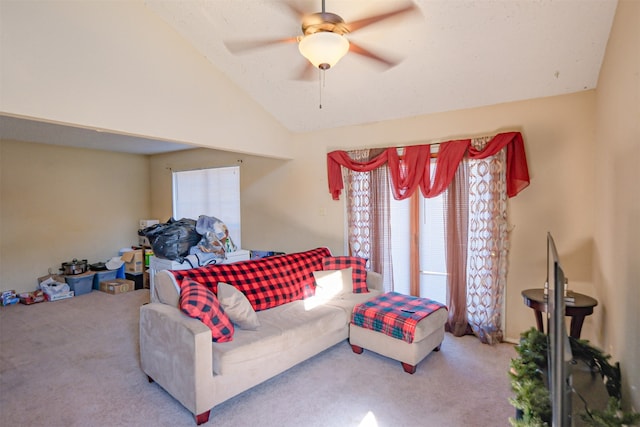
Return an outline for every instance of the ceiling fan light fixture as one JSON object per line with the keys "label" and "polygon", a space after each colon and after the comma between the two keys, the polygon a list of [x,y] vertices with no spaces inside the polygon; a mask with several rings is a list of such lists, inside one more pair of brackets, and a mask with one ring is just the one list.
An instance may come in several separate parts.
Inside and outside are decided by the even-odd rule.
{"label": "ceiling fan light fixture", "polygon": [[334,32],[321,31],[305,36],[299,43],[299,51],[314,67],[322,69],[327,69],[334,66],[349,50],[349,41],[343,36]]}

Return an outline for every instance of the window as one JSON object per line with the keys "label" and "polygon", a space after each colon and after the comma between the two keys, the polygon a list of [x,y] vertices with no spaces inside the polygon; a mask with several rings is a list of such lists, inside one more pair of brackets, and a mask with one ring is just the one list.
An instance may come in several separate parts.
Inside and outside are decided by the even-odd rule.
{"label": "window", "polygon": [[[445,237],[443,210],[443,195],[432,198],[424,198],[421,194],[417,194],[413,197],[419,197],[419,243],[420,264],[419,268],[420,286],[420,295],[446,304],[446,269],[444,241]],[[392,242],[391,249],[394,266],[393,271],[394,290],[409,295],[410,291],[410,234],[411,199],[397,200],[390,198],[390,211],[392,235]]]}
{"label": "window", "polygon": [[446,283],[447,275],[446,271],[445,246],[445,230],[443,198],[443,194],[433,198],[423,198],[420,194],[420,236],[419,241],[420,247],[419,251],[420,255],[420,295],[430,298],[443,303],[447,302],[446,293]]}
{"label": "window", "polygon": [[[502,338],[502,323],[503,297],[506,286],[508,243],[506,207],[507,197],[513,197],[529,185],[529,177],[522,137],[517,131],[490,136],[439,143],[435,172],[431,166],[434,156],[430,144],[369,150],[334,151],[327,154],[329,189],[334,199],[338,199],[343,188],[342,166],[346,168],[347,212],[349,254],[369,259],[370,269],[382,273],[384,289],[405,292],[408,282],[410,294],[429,296],[434,295],[432,299],[446,300],[449,310],[446,326],[456,336],[472,332],[485,343],[499,342]],[[429,286],[443,277],[446,283],[446,298],[435,296]],[[393,203],[389,196],[399,199],[410,198],[409,202]],[[417,188],[431,200],[420,200]],[[426,245],[435,242],[435,246]]]}
{"label": "window", "polygon": [[173,172],[173,217],[177,219],[186,218],[197,219],[200,215],[213,216],[223,221],[227,226],[233,242],[240,248],[241,244],[240,183],[240,169],[237,165],[230,167],[224,167],[185,171]]}

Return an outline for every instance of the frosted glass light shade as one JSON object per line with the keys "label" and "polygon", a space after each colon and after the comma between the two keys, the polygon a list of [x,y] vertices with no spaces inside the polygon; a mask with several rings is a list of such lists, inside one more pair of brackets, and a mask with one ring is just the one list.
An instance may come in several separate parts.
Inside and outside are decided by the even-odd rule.
{"label": "frosted glass light shade", "polygon": [[316,67],[323,69],[327,69],[335,65],[349,50],[349,41],[342,35],[330,32],[317,32],[306,36],[299,42],[299,52]]}

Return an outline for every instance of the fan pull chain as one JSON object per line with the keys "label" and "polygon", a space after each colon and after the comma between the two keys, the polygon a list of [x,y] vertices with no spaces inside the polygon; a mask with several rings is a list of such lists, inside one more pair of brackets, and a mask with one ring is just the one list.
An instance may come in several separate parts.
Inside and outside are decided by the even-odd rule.
{"label": "fan pull chain", "polygon": [[322,109],[322,75],[323,73],[321,69],[320,68],[318,73],[319,91],[319,109]]}
{"label": "fan pull chain", "polygon": [[326,80],[325,71],[326,70],[320,69],[319,70],[319,109],[322,109],[322,91],[325,85]]}

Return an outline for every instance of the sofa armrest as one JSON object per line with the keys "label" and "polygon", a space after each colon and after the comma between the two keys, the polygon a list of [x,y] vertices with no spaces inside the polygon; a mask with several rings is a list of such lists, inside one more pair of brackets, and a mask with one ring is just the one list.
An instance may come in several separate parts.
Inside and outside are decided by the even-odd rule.
{"label": "sofa armrest", "polygon": [[200,414],[209,410],[212,391],[212,339],[210,329],[199,320],[188,317],[175,307],[159,303],[150,303],[140,307],[140,354],[142,370],[150,377],[194,414]]}
{"label": "sofa armrest", "polygon": [[178,307],[180,293],[179,288],[174,275],[169,270],[162,270],[156,272],[154,279],[154,288],[152,291],[151,301],[167,304],[173,307]]}
{"label": "sofa armrest", "polygon": [[371,271],[367,271],[367,278],[366,282],[367,284],[367,288],[371,290],[372,289],[376,290],[383,291],[383,279],[381,274],[376,272]]}

